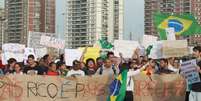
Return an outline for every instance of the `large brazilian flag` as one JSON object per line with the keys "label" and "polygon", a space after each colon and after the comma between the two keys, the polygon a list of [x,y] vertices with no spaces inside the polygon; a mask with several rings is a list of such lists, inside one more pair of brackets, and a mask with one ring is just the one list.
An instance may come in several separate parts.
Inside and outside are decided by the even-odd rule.
{"label": "large brazilian flag", "polygon": [[175,30],[176,35],[187,36],[193,35],[196,34],[201,34],[201,27],[197,22],[194,16],[190,14],[180,14],[180,15],[165,13],[156,12],[154,15],[154,24],[157,29],[157,30],[160,35],[160,39],[162,40],[166,40],[167,38],[165,30],[167,28],[174,28]]}

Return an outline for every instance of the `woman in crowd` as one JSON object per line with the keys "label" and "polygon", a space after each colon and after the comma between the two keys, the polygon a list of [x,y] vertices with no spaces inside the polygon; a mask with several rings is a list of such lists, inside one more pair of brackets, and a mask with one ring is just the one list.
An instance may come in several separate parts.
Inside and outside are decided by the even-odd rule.
{"label": "woman in crowd", "polygon": [[47,73],[47,75],[52,76],[58,76],[59,74],[57,70],[56,63],[52,62],[49,64],[49,65]]}
{"label": "woman in crowd", "polygon": [[14,67],[14,71],[13,74],[16,74],[23,75],[22,66],[20,63],[15,63]]}

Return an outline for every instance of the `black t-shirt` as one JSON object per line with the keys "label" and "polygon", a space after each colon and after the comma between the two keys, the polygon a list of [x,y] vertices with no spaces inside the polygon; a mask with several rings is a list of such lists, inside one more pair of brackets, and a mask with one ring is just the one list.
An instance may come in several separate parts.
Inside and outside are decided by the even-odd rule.
{"label": "black t-shirt", "polygon": [[38,75],[42,75],[47,74],[48,68],[47,66],[41,65],[37,67],[39,68],[37,69],[38,71]]}
{"label": "black t-shirt", "polygon": [[28,66],[25,66],[24,71],[23,69],[23,73],[27,74],[29,70],[30,71],[33,70],[38,72],[38,68],[40,67],[36,66],[32,67]]}
{"label": "black t-shirt", "polygon": [[[192,91],[197,92],[201,92],[201,82],[197,82],[199,83],[192,84]],[[201,60],[197,62],[197,64],[201,70]],[[199,73],[200,78],[201,80],[201,73]]]}

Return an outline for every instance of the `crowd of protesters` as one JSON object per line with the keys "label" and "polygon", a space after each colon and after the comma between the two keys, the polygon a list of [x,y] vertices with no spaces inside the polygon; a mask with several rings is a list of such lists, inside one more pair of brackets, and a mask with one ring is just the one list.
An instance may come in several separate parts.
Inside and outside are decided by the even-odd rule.
{"label": "crowd of protesters", "polygon": [[[131,53],[132,58],[128,59],[124,59],[124,58],[120,52],[119,56],[115,56],[113,52],[108,52],[107,54],[107,58],[103,59],[104,58],[99,57],[95,60],[91,58],[87,59],[85,63],[84,60],[84,56],[81,57],[80,60],[74,60],[73,62],[73,66],[66,66],[65,63],[64,54],[60,55],[61,56],[57,59],[53,59],[53,57],[49,54],[48,54],[44,56],[39,60],[37,62],[35,58],[32,54],[28,56],[28,60],[22,63],[20,63],[13,58],[11,58],[7,61],[8,65],[2,65],[2,62],[0,65],[0,75],[7,75],[11,74],[16,75],[16,74],[23,75],[39,75],[60,76],[64,77],[75,76],[73,77],[80,76],[105,75],[118,75],[124,68],[121,67],[127,67],[128,70],[127,89],[125,100],[126,101],[133,101],[133,88],[134,82],[131,78],[131,76],[137,75],[141,72],[143,72],[149,75],[153,74],[157,74],[161,75],[166,74],[179,74],[180,72],[180,63],[184,61],[188,60],[188,58],[180,58],[174,57],[166,59],[153,59],[149,58],[146,56],[140,56],[140,51],[141,50],[137,49],[135,50],[134,51],[132,55]],[[186,101],[201,101],[201,82],[194,84],[191,85],[191,89],[187,90],[186,97]],[[193,55],[196,60],[197,58],[197,65],[200,78],[201,78],[201,46],[197,46],[193,48]]]}

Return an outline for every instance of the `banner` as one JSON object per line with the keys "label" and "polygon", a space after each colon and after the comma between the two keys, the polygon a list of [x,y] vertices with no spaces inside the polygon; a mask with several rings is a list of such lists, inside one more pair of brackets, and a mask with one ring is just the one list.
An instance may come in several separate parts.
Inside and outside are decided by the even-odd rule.
{"label": "banner", "polygon": [[44,48],[44,46],[40,44],[41,36],[43,35],[53,37],[55,36],[55,33],[50,33],[36,32],[29,32],[28,39],[28,43],[27,47],[28,47],[36,49],[40,48]]}
{"label": "banner", "polygon": [[136,41],[122,40],[115,40],[114,43],[114,51],[116,56],[118,56],[120,52],[121,53],[122,53],[124,58],[131,58],[133,54],[135,49],[139,46],[139,43]]}
{"label": "banner", "polygon": [[158,38],[156,36],[148,35],[143,35],[143,39],[142,44],[146,49],[149,45],[152,45],[156,42]]}
{"label": "banner", "polygon": [[32,75],[34,76],[24,75],[11,75],[7,76],[4,76],[0,77],[0,100],[3,101],[106,101],[106,98],[108,94],[108,85],[109,78],[107,77],[100,76],[92,77],[72,78],[66,78],[47,76],[38,76]]}
{"label": "banner", "polygon": [[65,49],[65,62],[67,66],[73,66],[73,62],[74,60],[78,60],[79,61],[82,54],[82,52],[80,50],[76,49]]}
{"label": "banner", "polygon": [[48,36],[42,35],[40,40],[40,44],[48,47],[51,47],[59,49],[64,49],[65,47],[65,40],[57,39],[58,38]]}
{"label": "banner", "polygon": [[35,49],[35,53],[37,58],[41,58],[48,53],[48,49],[45,47],[43,48],[39,48]]}
{"label": "banner", "polygon": [[[100,56],[100,48],[92,47],[88,47],[85,54],[84,55],[84,61],[85,63],[87,59],[91,58],[95,60]],[[79,49],[82,53],[83,52],[85,48],[83,46],[82,48],[78,48],[78,51]]]}
{"label": "banner", "polygon": [[154,59],[159,59],[163,58],[162,48],[162,44],[164,44],[160,41],[158,41],[153,44],[153,48],[152,48],[148,57]]}
{"label": "banner", "polygon": [[14,43],[10,43],[6,44],[3,44],[2,49],[3,53],[2,51],[2,62],[3,64],[7,64],[7,60],[11,59],[9,58],[14,58],[19,62],[23,62],[24,58],[24,53],[25,45]]}
{"label": "banner", "polygon": [[28,56],[31,55],[33,55],[35,57],[35,61],[37,58],[35,54],[35,52],[33,48],[25,48],[24,51],[24,60],[28,60]]}
{"label": "banner", "polygon": [[179,75],[174,74],[164,75],[151,75],[151,79],[147,76],[143,74],[142,75],[138,75],[133,77],[134,81],[134,86],[135,84],[134,90],[135,88],[134,95],[134,101],[185,101],[186,86],[186,82],[184,78],[183,78]]}
{"label": "banner", "polygon": [[167,41],[163,41],[163,46],[162,51],[163,49],[163,54],[164,58],[175,57],[181,57],[189,54],[187,40],[179,40],[171,41],[165,40]]}
{"label": "banner", "polygon": [[196,60],[195,59],[193,60],[187,61],[182,63],[181,66],[181,73],[184,75],[188,82],[188,84],[192,84],[200,82],[200,79],[199,74],[197,70]]}

